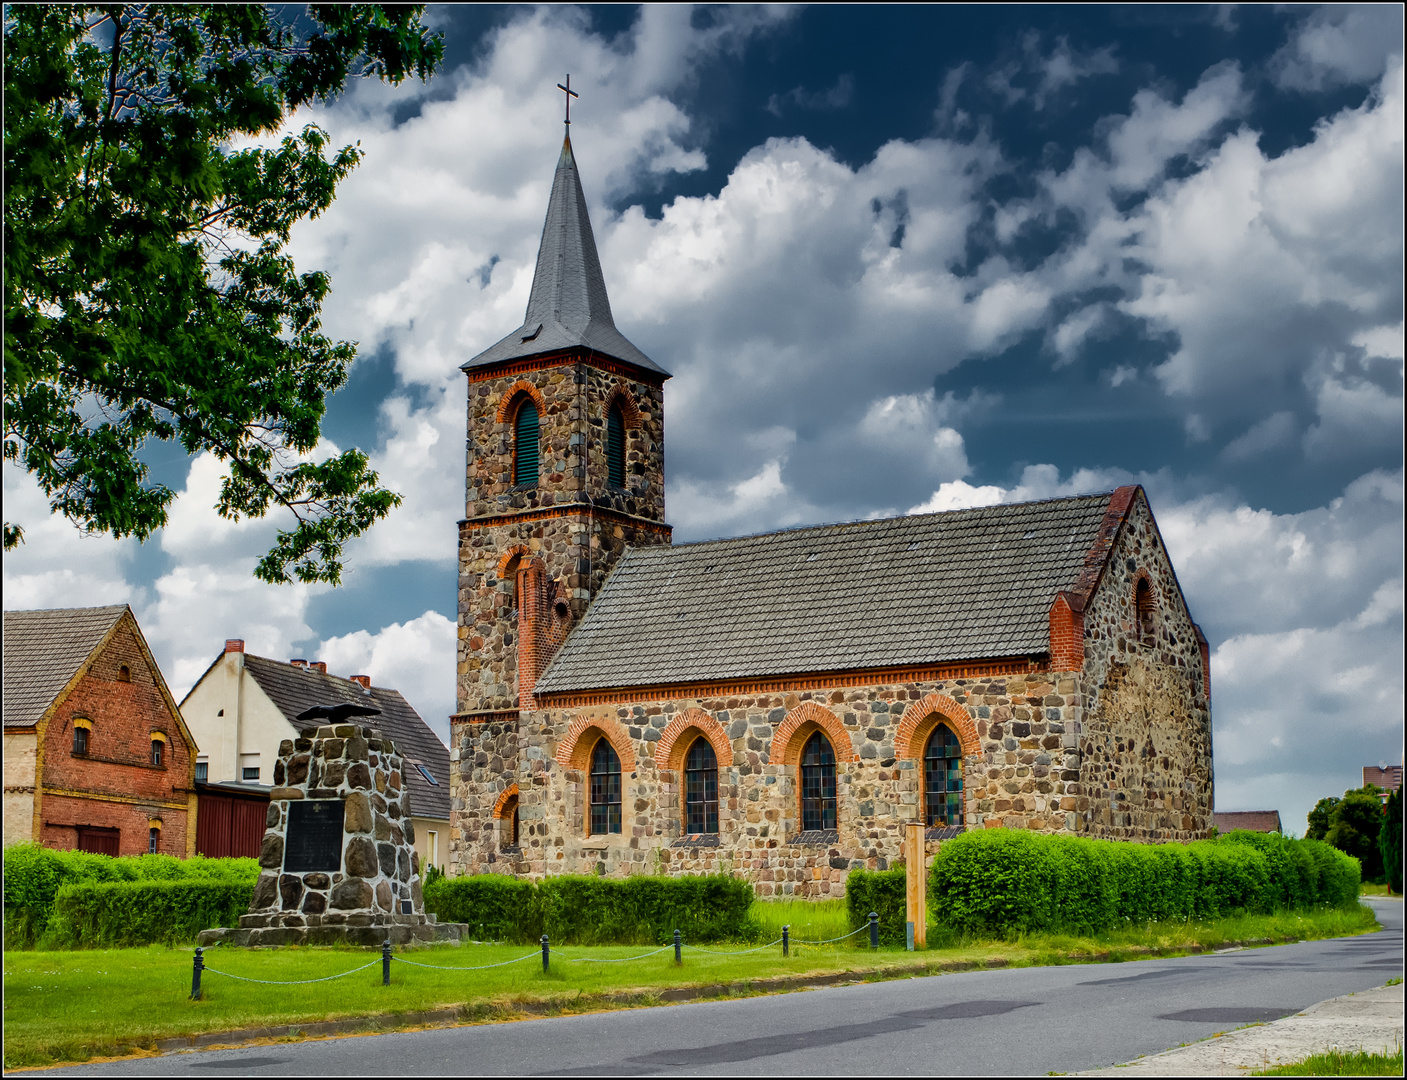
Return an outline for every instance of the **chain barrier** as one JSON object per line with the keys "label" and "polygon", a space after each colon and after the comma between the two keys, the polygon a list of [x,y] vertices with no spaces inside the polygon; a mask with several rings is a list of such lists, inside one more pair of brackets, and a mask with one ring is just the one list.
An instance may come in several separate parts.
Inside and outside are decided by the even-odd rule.
{"label": "chain barrier", "polygon": [[476,966],[463,966],[429,965],[408,960],[392,954],[391,959],[395,961],[413,966],[435,970],[454,971],[463,971],[484,970],[506,966],[535,958],[539,955],[537,951],[515,959],[493,964]]}
{"label": "chain barrier", "polygon": [[266,985],[301,985],[338,979],[367,969],[379,962],[379,958],[361,967],[338,974],[314,979],[285,981],[264,980],[251,978],[218,971],[202,965],[200,971],[223,976],[241,981]]}
{"label": "chain barrier", "polygon": [[624,962],[649,957],[669,950],[675,946],[667,945],[659,949],[632,957],[620,958],[593,958],[589,957],[571,958],[566,958],[571,962]]}
{"label": "chain barrier", "polygon": [[685,943],[682,947],[711,954],[729,956],[742,955],[759,951],[776,946],[782,942],[782,937],[768,943],[744,950],[730,951],[718,950]]}
{"label": "chain barrier", "polygon": [[845,940],[868,930],[868,925],[859,928],[847,934],[836,938],[814,941],[792,938],[790,943],[795,944],[817,945],[832,943]]}

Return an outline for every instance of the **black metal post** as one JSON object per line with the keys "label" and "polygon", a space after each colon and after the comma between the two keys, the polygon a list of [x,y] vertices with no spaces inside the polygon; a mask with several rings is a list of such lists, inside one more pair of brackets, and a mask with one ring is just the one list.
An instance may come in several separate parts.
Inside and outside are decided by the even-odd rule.
{"label": "black metal post", "polygon": [[869,921],[870,939],[870,945],[872,949],[878,949],[879,943],[878,913],[873,911],[868,916]]}
{"label": "black metal post", "polygon": [[194,955],[192,985],[190,999],[198,1001],[202,999],[201,982],[201,976],[203,969],[203,947],[196,947]]}
{"label": "black metal post", "polygon": [[681,932],[676,928],[673,933],[674,956],[676,965],[682,964],[681,951]]}
{"label": "black metal post", "polygon": [[383,944],[382,950],[383,986],[389,986],[390,982],[390,973],[392,953],[390,940],[388,938]]}
{"label": "black metal post", "polygon": [[542,956],[543,972],[547,973],[549,969],[549,940],[548,935],[544,934],[541,938]]}
{"label": "black metal post", "polygon": [[784,958],[789,956],[789,924],[782,927],[782,949]]}

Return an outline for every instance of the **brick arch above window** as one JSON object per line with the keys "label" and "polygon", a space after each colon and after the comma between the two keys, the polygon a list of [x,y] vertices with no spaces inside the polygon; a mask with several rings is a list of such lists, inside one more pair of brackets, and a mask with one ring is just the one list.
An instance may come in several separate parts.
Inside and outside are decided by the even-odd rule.
{"label": "brick arch above window", "polygon": [[[500,580],[505,580],[512,571],[537,560],[528,546],[519,544],[510,548],[501,555],[497,563],[497,575]],[[513,562],[517,559],[521,559],[520,567],[515,567]]]}
{"label": "brick arch above window", "polygon": [[509,805],[518,799],[519,793],[518,785],[514,783],[504,790],[499,796],[493,809],[493,818],[502,819],[506,812],[511,812],[512,807]]}
{"label": "brick arch above window", "polygon": [[945,722],[951,727],[957,736],[964,755],[979,753],[981,748],[975,725],[967,710],[948,695],[932,693],[908,706],[900,721],[895,735],[895,753],[898,758],[915,759],[921,756],[929,736],[938,724]]}
{"label": "brick arch above window", "polygon": [[623,727],[618,723],[609,720],[577,717],[570,722],[567,733],[558,744],[554,757],[561,767],[584,771],[588,768],[590,754],[599,738],[604,738],[608,741],[620,760],[622,773],[627,774],[635,771],[637,766],[633,745]]}
{"label": "brick arch above window", "polygon": [[1140,613],[1139,597],[1140,587],[1146,585],[1148,602],[1153,611],[1161,606],[1161,593],[1147,569],[1140,567],[1134,574],[1131,582],[1130,605],[1135,614]]}
{"label": "brick arch above window", "polygon": [[806,742],[817,729],[825,734],[832,746],[837,762],[860,760],[851,738],[840,719],[831,711],[814,702],[804,702],[788,712],[772,737],[770,760],[787,765],[797,765]]}
{"label": "brick arch above window", "polygon": [[531,398],[537,408],[539,417],[546,418],[546,403],[540,389],[526,380],[518,379],[505,391],[496,409],[495,420],[498,424],[510,421],[517,410],[519,399],[524,396]]}
{"label": "brick arch above window", "polygon": [[609,414],[610,409],[614,406],[619,406],[624,424],[627,429],[637,429],[643,424],[643,417],[634,396],[626,385],[622,383],[617,383],[608,394],[605,403],[605,414]]}
{"label": "brick arch above window", "polygon": [[655,749],[656,768],[678,771],[683,768],[684,756],[698,735],[707,740],[714,751],[718,767],[723,768],[733,765],[732,747],[720,723],[709,713],[699,708],[691,707],[677,714],[664,729]]}

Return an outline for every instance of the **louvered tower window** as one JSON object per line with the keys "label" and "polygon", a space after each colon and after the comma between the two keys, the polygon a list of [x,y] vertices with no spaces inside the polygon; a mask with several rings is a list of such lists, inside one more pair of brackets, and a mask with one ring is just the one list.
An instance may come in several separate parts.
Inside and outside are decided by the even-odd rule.
{"label": "louvered tower window", "polygon": [[525,400],[517,412],[515,423],[514,485],[535,485],[539,478],[539,450],[540,440],[539,417],[536,405],[530,400]]}
{"label": "louvered tower window", "polygon": [[607,456],[608,481],[611,486],[625,487],[625,427],[622,415],[618,405],[613,403],[608,413],[606,446]]}

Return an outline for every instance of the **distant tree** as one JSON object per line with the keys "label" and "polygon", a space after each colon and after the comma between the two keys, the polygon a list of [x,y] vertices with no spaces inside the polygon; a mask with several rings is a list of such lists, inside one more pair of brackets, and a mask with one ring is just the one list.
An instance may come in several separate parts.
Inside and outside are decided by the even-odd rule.
{"label": "distant tree", "polygon": [[1306,839],[1313,839],[1324,840],[1333,822],[1333,814],[1342,799],[1335,797],[1325,797],[1318,801],[1308,815],[1308,828],[1306,834]]}
{"label": "distant tree", "polygon": [[1391,793],[1386,806],[1386,812],[1379,835],[1379,852],[1382,860],[1384,876],[1392,891],[1401,894],[1403,890],[1403,811],[1401,791],[1400,787]]}
{"label": "distant tree", "polygon": [[[442,41],[422,28],[418,5],[6,5],[4,9],[4,456],[33,474],[56,511],[86,530],[144,539],[165,523],[174,491],[150,480],[140,452],[148,439],[175,441],[189,454],[211,452],[230,467],[216,507],[225,518],[259,517],[280,506],[294,517],[255,570],[263,581],[340,581],[342,548],[398,504],[356,448],[316,460],[326,396],[344,384],[356,345],[323,336],[319,314],[330,283],[322,272],[297,274],[284,248],[293,225],[326,210],[361,153],[351,145],[325,157],[327,134],[312,124],[269,149],[249,144],[278,130],[293,109],[335,97],[350,78],[373,76],[392,83],[430,75],[442,57]],[[21,523],[4,522],[5,549],[23,540]]]}
{"label": "distant tree", "polygon": [[1383,862],[1379,848],[1379,835],[1384,819],[1379,789],[1372,785],[1347,791],[1334,812],[1333,821],[1326,837],[1330,844],[1359,859],[1362,867],[1362,876],[1365,881],[1378,882],[1382,880]]}

